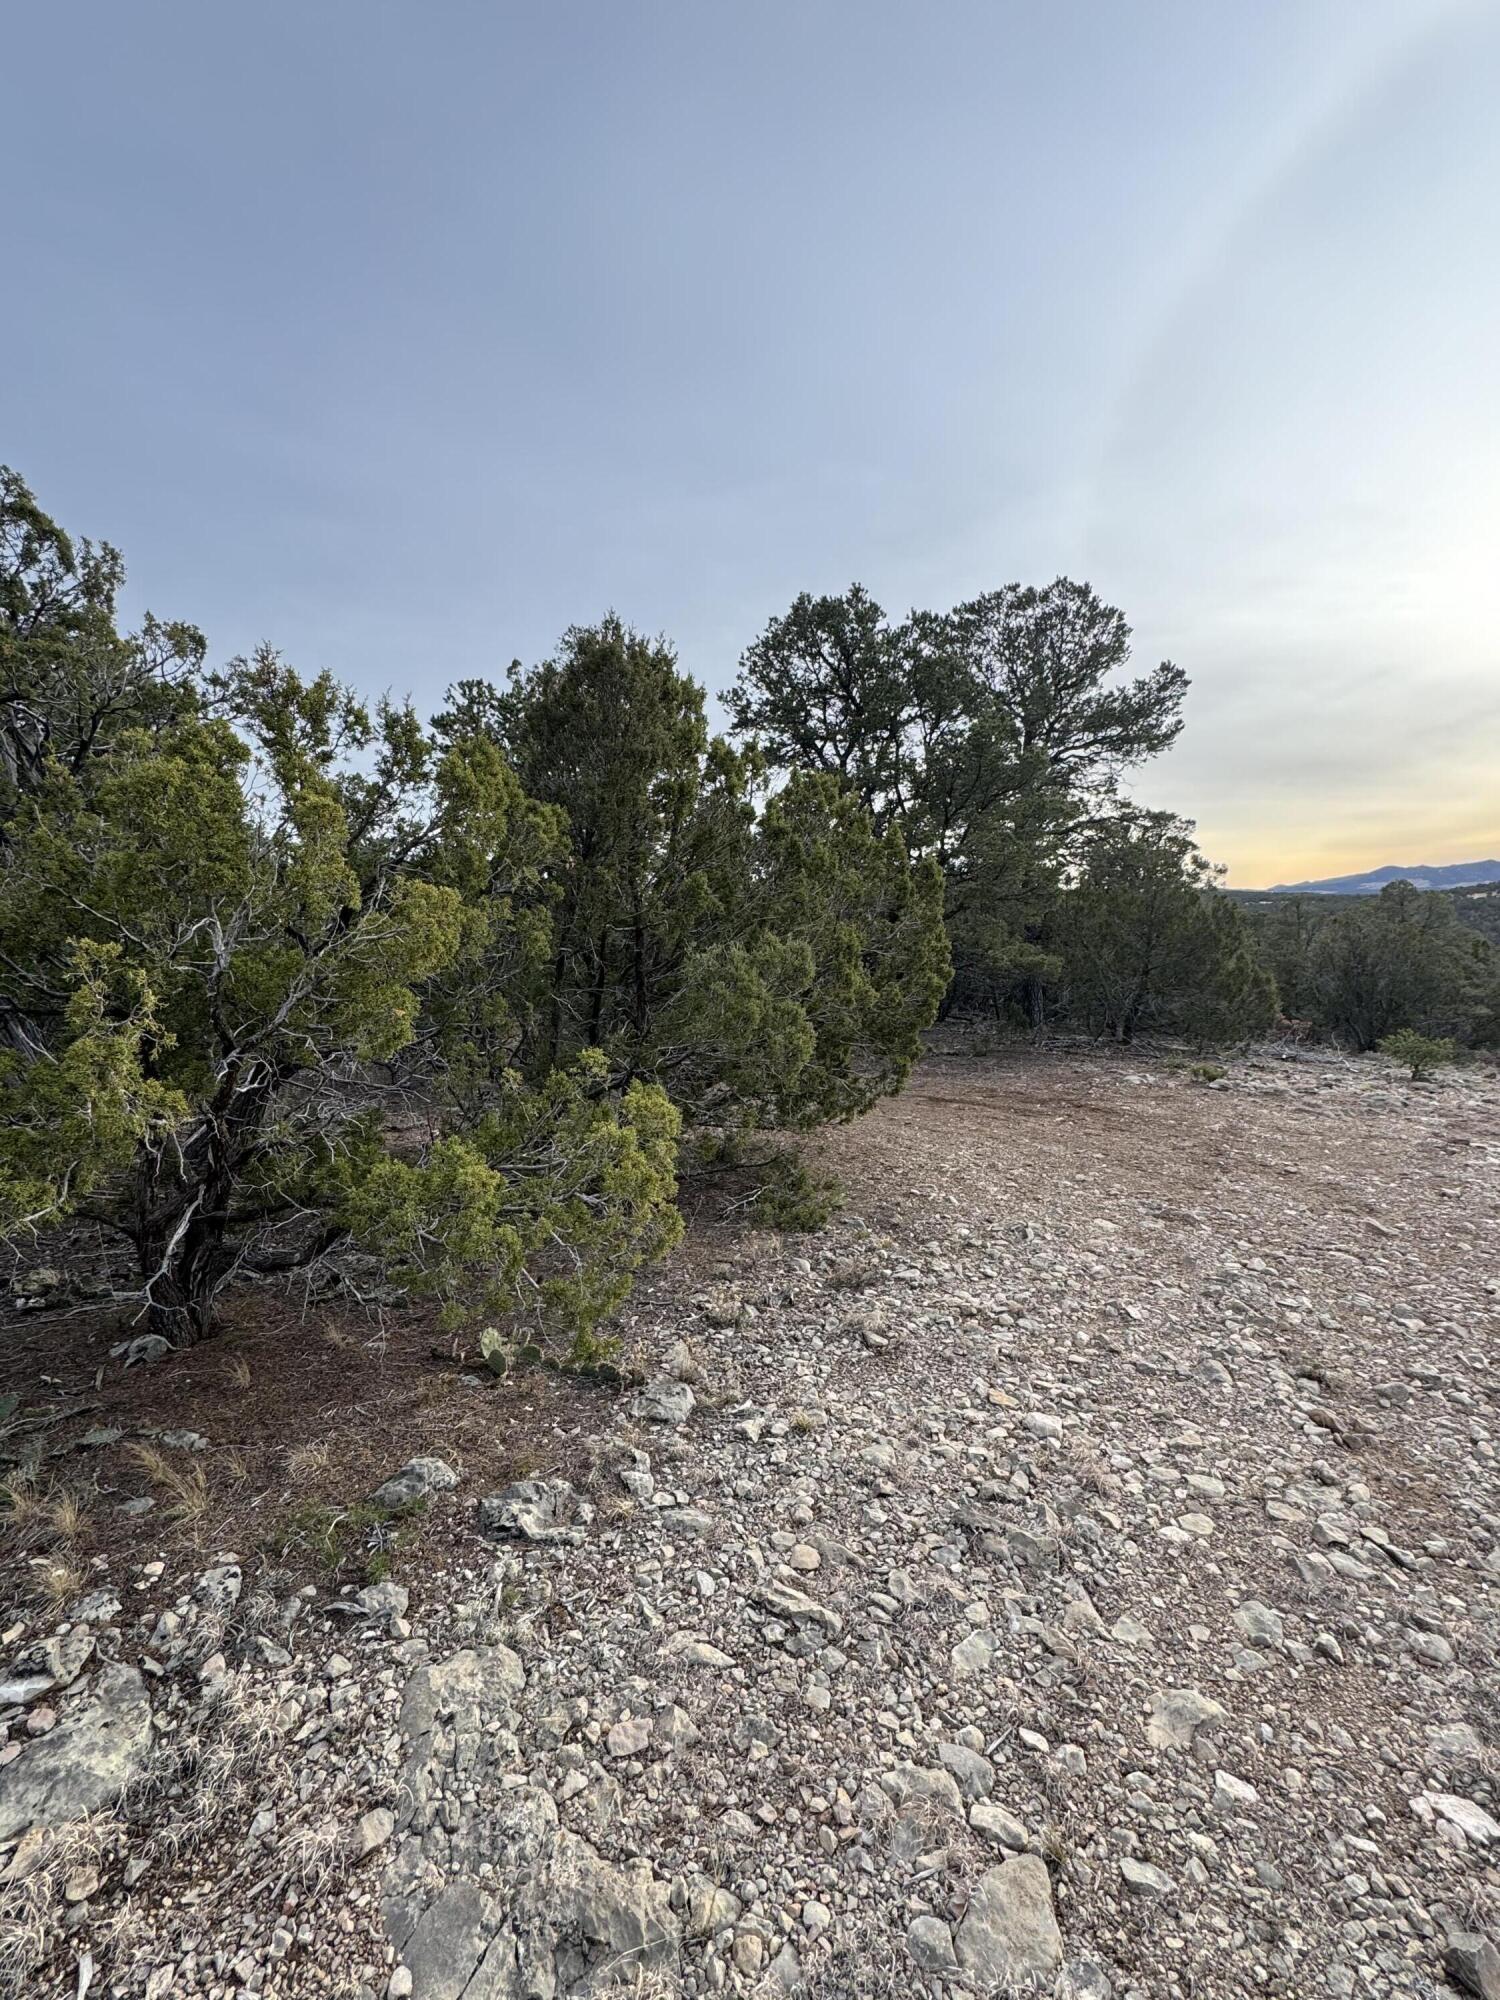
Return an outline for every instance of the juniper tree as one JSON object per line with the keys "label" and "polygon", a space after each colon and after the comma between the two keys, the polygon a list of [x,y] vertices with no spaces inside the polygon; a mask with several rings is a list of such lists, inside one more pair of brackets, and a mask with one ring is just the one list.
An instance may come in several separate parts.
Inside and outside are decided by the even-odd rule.
{"label": "juniper tree", "polygon": [[[218,1297],[235,1276],[285,1273],[358,1240],[402,1277],[478,1309],[513,1308],[587,1328],[679,1226],[672,1200],[677,1114],[646,1082],[615,1090],[597,1059],[522,1080],[494,1061],[486,1104],[459,1103],[438,1001],[464,995],[469,1018],[482,1000],[492,1045],[520,1044],[532,965],[546,946],[545,875],[561,835],[556,817],[527,799],[490,738],[458,735],[440,744],[406,710],[385,706],[376,718],[327,676],[303,682],[269,651],[208,680],[187,648],[181,673],[165,678],[110,630],[116,567],[77,612],[40,620],[38,604],[64,602],[67,589],[28,585],[48,561],[65,584],[72,552],[44,518],[22,518],[3,598],[6,657],[24,671],[27,754],[7,800],[0,856],[0,999],[26,1032],[0,1064],[0,1213],[11,1235],[75,1214],[128,1241],[136,1257],[139,1302],[151,1327],[180,1344],[212,1330]],[[382,1068],[400,1057],[423,1094],[427,1136],[398,1147],[381,1095]],[[105,724],[81,732],[71,719],[98,714]]]}
{"label": "juniper tree", "polygon": [[1317,1017],[1353,1048],[1367,1053],[1400,1029],[1465,1040],[1485,1040],[1500,1012],[1500,971],[1489,939],[1459,923],[1449,896],[1419,892],[1412,884],[1401,880],[1332,914],[1312,942],[1306,958],[1306,977]]}
{"label": "juniper tree", "polygon": [[897,834],[878,832],[869,813],[830,776],[799,775],[756,811],[757,758],[709,734],[702,691],[678,666],[671,649],[610,620],[568,632],[555,659],[514,677],[504,694],[472,682],[459,689],[441,729],[485,723],[530,793],[565,817],[569,856],[560,877],[552,959],[539,981],[531,1067],[544,1067],[583,1047],[603,1050],[616,1077],[660,1082],[695,1123],[799,1127],[859,1110],[903,1081],[942,991],[947,964],[936,869],[910,861]]}
{"label": "juniper tree", "polygon": [[1239,1040],[1265,1029],[1275,1014],[1275,984],[1257,962],[1239,907],[1212,886],[1211,870],[1192,842],[1189,824],[1162,813],[1120,813],[1098,823],[1091,831],[1078,877],[1059,899],[1055,932],[1069,1009],[1098,1033],[1127,1044],[1145,1027],[1182,1033],[1207,1044]]}

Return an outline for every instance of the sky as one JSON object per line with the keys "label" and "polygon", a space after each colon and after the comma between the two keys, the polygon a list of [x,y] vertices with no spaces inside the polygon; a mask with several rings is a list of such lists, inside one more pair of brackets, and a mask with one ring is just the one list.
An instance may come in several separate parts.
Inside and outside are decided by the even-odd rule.
{"label": "sky", "polygon": [[1202,847],[1244,888],[1376,865],[1500,857],[1500,4],[1495,0],[1031,0],[535,0],[257,0],[253,7],[81,0],[8,19],[0,450],[68,529],[115,541],[132,572],[127,606],[200,623],[218,659],[270,639],[297,665],[436,706],[450,681],[546,656],[563,629],[609,610],[672,641],[710,691],[729,686],[740,650],[797,595],[864,583],[894,616],[1013,582],[1084,576],[1129,617],[1141,669],[1172,657],[1193,679],[1182,741],[1131,789],[1197,820]]}

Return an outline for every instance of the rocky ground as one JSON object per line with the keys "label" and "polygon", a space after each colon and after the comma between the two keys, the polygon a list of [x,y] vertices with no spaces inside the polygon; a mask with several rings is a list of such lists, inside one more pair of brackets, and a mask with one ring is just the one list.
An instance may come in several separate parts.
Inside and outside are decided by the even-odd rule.
{"label": "rocky ground", "polygon": [[[531,1475],[496,1491],[467,1423],[422,1433],[404,1484],[444,1532],[363,1589],[296,1584],[237,1547],[189,1560],[148,1512],[59,1621],[24,1609],[6,1634],[0,1780],[0,1988],[19,1993],[546,2000],[618,1987],[658,1995],[1148,1996],[1500,1994],[1500,1530],[1495,1359],[1500,1349],[1500,1073],[1478,1068],[1412,1087],[1384,1066],[1298,1051],[1240,1061],[1212,1085],[1166,1057],[935,1055],[903,1098],[823,1143],[849,1204],[825,1233],[775,1240],[706,1227],[635,1297],[626,1334],[644,1384],[540,1428]],[[412,1455],[413,1438],[376,1437],[388,1473]]]}

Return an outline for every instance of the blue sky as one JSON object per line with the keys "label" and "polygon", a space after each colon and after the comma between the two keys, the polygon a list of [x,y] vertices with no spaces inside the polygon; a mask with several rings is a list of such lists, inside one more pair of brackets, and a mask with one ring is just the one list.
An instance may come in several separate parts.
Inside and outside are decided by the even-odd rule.
{"label": "blue sky", "polygon": [[1500,6],[1421,0],[885,5],[882,0],[571,4],[89,4],[18,13],[7,25],[7,309],[0,316],[0,451],[70,528],[116,540],[131,566],[133,603],[201,622],[220,657],[269,637],[297,663],[435,704],[448,681],[543,655],[563,628],[609,608],[672,639],[710,689],[728,685],[740,649],[797,591],[864,581],[894,613],[1060,572],[1086,576],[1132,618],[1141,664],[1172,656],[1195,680],[1184,741],[1137,789],[1190,815],[1236,883],[1500,851]]}

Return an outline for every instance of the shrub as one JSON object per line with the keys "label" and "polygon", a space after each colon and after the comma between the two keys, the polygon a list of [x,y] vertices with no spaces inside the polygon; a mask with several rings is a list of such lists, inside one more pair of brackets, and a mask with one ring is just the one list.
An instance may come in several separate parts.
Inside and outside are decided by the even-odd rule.
{"label": "shrub", "polygon": [[842,1190],[836,1176],[814,1172],[794,1149],[782,1149],[773,1154],[758,1172],[758,1184],[749,1205],[749,1212],[760,1227],[790,1233],[808,1233],[822,1230],[842,1205]]}
{"label": "shrub", "polygon": [[1420,892],[1409,882],[1397,880],[1372,897],[1293,896],[1278,900],[1252,920],[1259,954],[1275,979],[1281,1007],[1293,1026],[1326,1032],[1359,1052],[1371,1052],[1402,1029],[1480,1049],[1500,1043],[1500,963],[1492,937],[1459,916],[1461,904],[1452,892]]}
{"label": "shrub", "polygon": [[1434,1068],[1454,1062],[1458,1056],[1454,1039],[1429,1037],[1411,1029],[1404,1029],[1386,1036],[1378,1044],[1380,1052],[1408,1068],[1412,1080],[1418,1080],[1430,1074]]}

